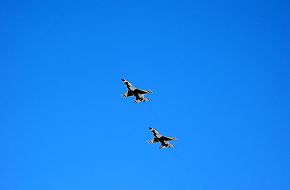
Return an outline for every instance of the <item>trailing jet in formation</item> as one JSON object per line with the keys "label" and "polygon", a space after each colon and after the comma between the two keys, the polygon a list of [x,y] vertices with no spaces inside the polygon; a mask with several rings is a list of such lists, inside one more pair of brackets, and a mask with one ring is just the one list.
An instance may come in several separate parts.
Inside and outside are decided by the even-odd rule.
{"label": "trailing jet in formation", "polygon": [[124,96],[122,97],[126,97],[126,98],[131,96],[135,96],[135,100],[134,103],[138,103],[152,100],[148,98],[143,97],[145,96],[143,95],[148,94],[154,93],[150,90],[142,90],[135,87],[128,81],[124,79],[121,79],[128,89],[128,91],[122,95]]}
{"label": "trailing jet in formation", "polygon": [[160,149],[166,148],[170,148],[175,146],[171,144],[167,141],[177,140],[176,139],[175,137],[167,137],[162,135],[158,133],[158,131],[153,128],[150,127],[149,130],[153,133],[154,137],[151,141],[148,141],[149,144],[151,144],[159,142],[161,143]]}

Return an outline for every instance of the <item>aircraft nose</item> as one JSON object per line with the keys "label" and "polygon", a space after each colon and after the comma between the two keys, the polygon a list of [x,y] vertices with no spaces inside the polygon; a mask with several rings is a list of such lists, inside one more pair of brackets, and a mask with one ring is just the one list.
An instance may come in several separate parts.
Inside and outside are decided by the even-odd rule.
{"label": "aircraft nose", "polygon": [[120,79],[124,82],[127,80],[124,79]]}
{"label": "aircraft nose", "polygon": [[151,126],[150,128],[149,126],[149,130],[152,130]]}

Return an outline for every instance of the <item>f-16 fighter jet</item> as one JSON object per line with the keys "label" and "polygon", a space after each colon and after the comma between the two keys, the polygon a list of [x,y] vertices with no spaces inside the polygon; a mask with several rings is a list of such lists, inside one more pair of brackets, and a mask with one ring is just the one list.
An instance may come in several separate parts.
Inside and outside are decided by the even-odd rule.
{"label": "f-16 fighter jet", "polygon": [[135,87],[128,81],[124,79],[121,79],[128,89],[128,91],[122,95],[124,96],[122,97],[126,97],[135,96],[135,100],[134,103],[138,103],[148,101],[152,100],[151,99],[147,98],[144,97],[145,94],[149,94],[153,92],[150,90],[142,90]]}
{"label": "f-16 fighter jet", "polygon": [[166,148],[170,148],[175,146],[167,142],[169,141],[176,140],[176,138],[174,137],[167,137],[162,135],[158,133],[158,131],[153,128],[150,127],[149,130],[153,133],[154,137],[151,141],[148,141],[149,144],[151,144],[159,142],[161,143],[160,149]]}

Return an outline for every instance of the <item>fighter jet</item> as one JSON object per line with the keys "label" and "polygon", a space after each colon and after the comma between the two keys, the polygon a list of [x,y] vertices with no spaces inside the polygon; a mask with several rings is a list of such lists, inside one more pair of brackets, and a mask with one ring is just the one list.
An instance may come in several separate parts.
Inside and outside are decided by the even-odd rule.
{"label": "fighter jet", "polygon": [[147,94],[154,93],[150,90],[142,90],[135,87],[128,81],[124,79],[121,79],[128,89],[128,91],[122,95],[124,96],[122,97],[128,98],[126,97],[135,96],[135,100],[134,103],[138,103],[152,100],[148,98],[145,98],[144,95]]}
{"label": "fighter jet", "polygon": [[149,127],[149,130],[153,133],[154,137],[151,141],[148,141],[149,144],[151,144],[159,142],[161,143],[160,149],[166,148],[170,148],[175,146],[171,144],[167,141],[177,140],[176,139],[175,137],[168,137],[164,136],[159,133],[158,132],[158,131],[153,128]]}

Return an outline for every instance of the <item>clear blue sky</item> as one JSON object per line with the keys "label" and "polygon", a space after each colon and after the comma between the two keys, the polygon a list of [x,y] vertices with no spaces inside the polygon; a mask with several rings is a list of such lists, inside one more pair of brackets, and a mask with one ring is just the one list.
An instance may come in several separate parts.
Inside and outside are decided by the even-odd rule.
{"label": "clear blue sky", "polygon": [[[150,189],[187,190],[290,190],[290,184],[290,52],[290,1],[249,0],[239,1],[224,0],[186,1],[158,1],[154,0],[140,1],[55,1],[10,1],[0,2],[0,190],[146,190]],[[154,101],[135,105],[132,99],[122,99],[119,94],[127,90],[120,80],[123,76],[138,87],[155,91],[150,97]],[[176,148],[160,150],[158,145],[149,145],[146,141],[152,138],[148,127],[154,127],[165,135],[177,137]]]}

